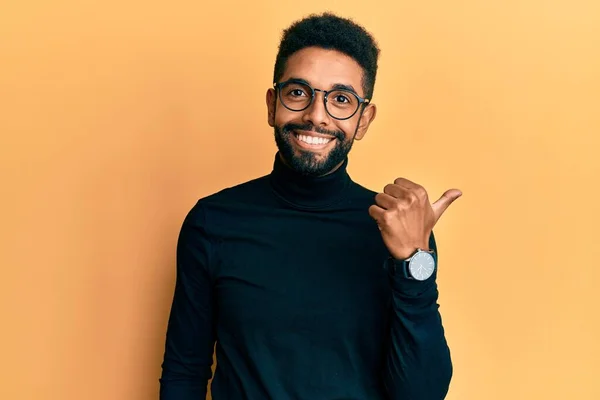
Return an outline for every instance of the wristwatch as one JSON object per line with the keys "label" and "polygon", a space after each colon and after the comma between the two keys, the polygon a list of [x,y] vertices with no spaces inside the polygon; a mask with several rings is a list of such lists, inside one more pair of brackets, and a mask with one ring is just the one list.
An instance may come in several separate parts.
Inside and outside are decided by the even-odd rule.
{"label": "wristwatch", "polygon": [[388,267],[391,269],[391,273],[395,275],[396,272],[401,272],[405,278],[420,281],[424,281],[430,278],[433,274],[437,265],[437,256],[434,250],[423,250],[418,248],[415,253],[408,258],[403,260],[398,260],[391,257],[388,260]]}

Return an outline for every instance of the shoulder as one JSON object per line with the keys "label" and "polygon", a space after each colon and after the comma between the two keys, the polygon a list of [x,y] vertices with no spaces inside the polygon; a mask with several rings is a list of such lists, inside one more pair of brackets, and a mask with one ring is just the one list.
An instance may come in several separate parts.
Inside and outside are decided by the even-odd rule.
{"label": "shoulder", "polygon": [[241,202],[246,203],[256,201],[257,198],[262,198],[270,192],[268,178],[270,176],[266,175],[234,186],[224,188],[219,191],[199,199],[198,204],[209,207],[214,204],[228,204]]}
{"label": "shoulder", "polygon": [[356,203],[368,204],[370,205],[374,203],[377,192],[373,191],[358,183],[351,181],[349,188],[349,199]]}
{"label": "shoulder", "polygon": [[234,215],[249,209],[253,209],[262,204],[269,204],[269,200],[272,196],[272,193],[269,182],[269,175],[265,175],[237,185],[224,188],[219,191],[198,199],[185,218],[185,223],[199,226],[214,225],[215,222],[220,223],[224,222]]}

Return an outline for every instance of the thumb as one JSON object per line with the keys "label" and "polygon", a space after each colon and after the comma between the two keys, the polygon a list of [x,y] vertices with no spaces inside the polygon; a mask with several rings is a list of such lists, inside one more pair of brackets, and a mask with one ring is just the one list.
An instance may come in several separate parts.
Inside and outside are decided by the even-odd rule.
{"label": "thumb", "polygon": [[451,204],[462,195],[461,191],[457,189],[450,189],[443,193],[443,195],[436,202],[432,204],[432,207],[435,219],[435,222],[437,222],[441,216],[446,210],[449,206]]}

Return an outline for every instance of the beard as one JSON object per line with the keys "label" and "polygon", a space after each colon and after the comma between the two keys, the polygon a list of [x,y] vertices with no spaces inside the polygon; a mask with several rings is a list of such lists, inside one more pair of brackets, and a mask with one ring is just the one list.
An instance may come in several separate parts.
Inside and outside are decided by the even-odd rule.
{"label": "beard", "polygon": [[[282,157],[291,168],[302,175],[314,177],[325,175],[331,172],[340,164],[345,160],[352,147],[354,141],[354,137],[346,139],[346,135],[341,131],[331,131],[318,128],[311,125],[302,125],[290,123],[280,126],[274,126],[274,132],[275,142]],[[311,131],[332,136],[335,143],[333,148],[322,158],[315,153],[309,150],[297,149],[292,142],[293,140],[294,130],[298,130]]]}

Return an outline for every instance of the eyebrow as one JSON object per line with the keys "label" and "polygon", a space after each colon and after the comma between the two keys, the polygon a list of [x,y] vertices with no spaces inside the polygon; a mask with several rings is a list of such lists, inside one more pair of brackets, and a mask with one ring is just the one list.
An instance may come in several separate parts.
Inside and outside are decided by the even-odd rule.
{"label": "eyebrow", "polygon": [[[352,85],[348,84],[338,83],[332,84],[332,88],[327,91],[334,90],[342,89],[344,90],[348,90],[358,94],[356,90]],[[309,82],[304,79],[293,77],[289,78],[289,80],[291,80],[306,84],[307,85],[312,86]]]}

